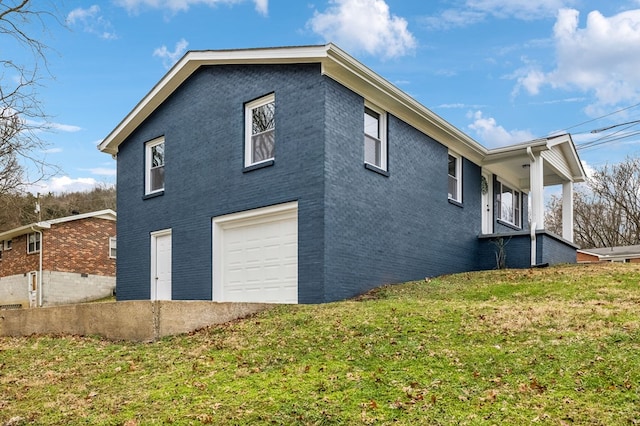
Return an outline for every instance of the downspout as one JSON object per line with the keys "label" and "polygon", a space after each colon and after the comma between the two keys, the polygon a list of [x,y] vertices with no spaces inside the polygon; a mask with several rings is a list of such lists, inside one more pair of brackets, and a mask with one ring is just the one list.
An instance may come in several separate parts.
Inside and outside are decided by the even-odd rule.
{"label": "downspout", "polygon": [[530,262],[532,267],[537,265],[537,252],[536,231],[536,224],[532,222],[530,229],[531,247],[531,251]]}
{"label": "downspout", "polygon": [[38,301],[37,306],[42,308],[43,302],[43,288],[42,284],[43,280],[42,281],[43,269],[43,234],[41,230],[36,228],[32,225],[31,230],[38,233],[40,238],[39,261],[39,270],[37,279],[38,291]]}

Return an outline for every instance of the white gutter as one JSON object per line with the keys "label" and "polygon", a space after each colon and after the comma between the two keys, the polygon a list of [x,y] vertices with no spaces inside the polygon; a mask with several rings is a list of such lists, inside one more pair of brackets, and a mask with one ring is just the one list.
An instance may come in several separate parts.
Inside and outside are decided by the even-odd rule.
{"label": "white gutter", "polygon": [[[52,226],[46,222],[39,222],[35,224],[30,226],[31,231],[38,233],[40,237],[39,258],[39,270],[37,278],[37,306],[42,308],[43,304],[43,243],[44,239],[43,236],[42,229],[48,229]],[[27,246],[29,244],[27,236]]]}
{"label": "white gutter", "polygon": [[[33,226],[31,226],[31,230],[39,234],[39,240],[40,244],[39,251],[39,270],[37,278],[37,306],[42,308],[43,302],[43,290],[42,286],[43,262],[43,234],[41,230],[37,229]],[[29,244],[28,237],[27,238],[27,245]]]}

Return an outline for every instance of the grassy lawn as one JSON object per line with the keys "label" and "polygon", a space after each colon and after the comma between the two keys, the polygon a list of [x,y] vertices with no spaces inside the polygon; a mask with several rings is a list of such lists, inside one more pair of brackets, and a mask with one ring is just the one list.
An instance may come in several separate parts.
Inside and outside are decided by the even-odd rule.
{"label": "grassy lawn", "polygon": [[409,424],[465,424],[640,425],[640,265],[578,265],[529,270],[511,270],[461,274],[385,287],[356,300],[320,305],[283,306],[240,321],[148,344],[112,342],[98,338],[58,337],[0,338],[0,424],[239,424]]}

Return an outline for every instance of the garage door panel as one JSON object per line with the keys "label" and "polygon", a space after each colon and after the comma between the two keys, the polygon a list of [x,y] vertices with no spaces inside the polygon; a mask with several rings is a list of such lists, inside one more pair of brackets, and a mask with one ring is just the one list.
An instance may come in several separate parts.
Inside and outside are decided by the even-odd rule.
{"label": "garage door panel", "polygon": [[229,301],[287,303],[297,303],[298,283],[298,242],[297,203],[291,203],[281,209],[281,213],[274,213],[272,208],[256,210],[253,218],[250,214],[254,211],[241,213],[239,220],[233,220],[233,216],[214,219],[214,243],[217,247],[214,251],[214,296],[216,300]]}

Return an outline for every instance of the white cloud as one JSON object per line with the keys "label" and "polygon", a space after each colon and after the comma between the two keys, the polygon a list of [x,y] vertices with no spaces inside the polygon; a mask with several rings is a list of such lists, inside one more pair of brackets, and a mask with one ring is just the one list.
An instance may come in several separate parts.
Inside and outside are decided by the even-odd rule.
{"label": "white cloud", "polygon": [[[172,13],[183,12],[187,11],[191,6],[200,5],[205,5],[210,7],[214,7],[221,4],[233,5],[243,3],[247,0],[118,0],[114,2],[120,6],[125,8],[130,12],[138,12],[141,8],[162,9]],[[268,14],[268,0],[253,0],[257,12],[265,16]]]}
{"label": "white cloud", "polygon": [[482,111],[477,111],[468,113],[469,118],[473,119],[473,123],[467,126],[477,134],[480,140],[489,148],[494,148],[529,141],[536,138],[529,130],[513,130],[509,131],[497,124],[496,120],[491,117],[484,117]]}
{"label": "white cloud", "polygon": [[116,168],[100,167],[96,167],[98,168],[84,169],[79,169],[82,171],[87,171],[94,175],[103,176],[116,176],[116,172],[117,172]]}
{"label": "white cloud", "polygon": [[30,185],[25,189],[29,192],[34,193],[58,193],[71,192],[90,191],[100,184],[95,178],[76,178],[74,179],[67,176],[63,176],[61,177],[53,177],[47,181],[43,181]]}
{"label": "white cloud", "polygon": [[417,43],[413,35],[408,29],[408,22],[403,18],[391,14],[387,3],[383,0],[330,0],[330,7],[324,12],[315,11],[313,17],[306,23],[314,32],[350,51],[363,51],[372,55],[381,55],[386,58],[402,56],[411,53],[415,48]]}
{"label": "white cloud", "polygon": [[615,105],[637,103],[640,99],[640,26],[640,9],[626,11],[607,18],[598,11],[589,12],[584,29],[579,27],[579,11],[571,9],[563,9],[559,11],[554,29],[554,40],[556,47],[556,69],[546,73],[534,67],[528,66],[520,70],[516,90],[523,87],[529,94],[536,95],[545,85],[555,89],[574,90],[595,95],[596,101],[586,110],[597,116],[602,110]]}
{"label": "white cloud", "polygon": [[555,16],[558,10],[576,2],[573,0],[538,0],[534,1],[528,0],[466,0],[462,6],[445,10],[436,16],[429,16],[419,19],[428,29],[437,30],[468,26],[485,20],[489,17],[502,18],[500,19],[513,18],[523,20],[543,19]]}
{"label": "white cloud", "polygon": [[154,50],[153,55],[162,59],[164,64],[165,68],[169,68],[179,60],[183,56],[188,46],[188,42],[184,39],[182,39],[176,43],[174,51],[169,51],[167,47],[164,45]]}
{"label": "white cloud", "polygon": [[117,35],[113,29],[111,22],[103,17],[100,13],[100,7],[97,5],[93,5],[88,8],[77,8],[71,11],[67,16],[67,23],[72,26],[81,26],[83,31],[92,34],[96,35],[104,39],[116,39]]}

